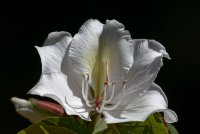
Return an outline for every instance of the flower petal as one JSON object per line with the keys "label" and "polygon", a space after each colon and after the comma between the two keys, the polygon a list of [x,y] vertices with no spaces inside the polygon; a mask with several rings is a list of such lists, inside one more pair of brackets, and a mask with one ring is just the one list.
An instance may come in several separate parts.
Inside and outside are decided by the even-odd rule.
{"label": "flower petal", "polygon": [[85,73],[91,74],[92,72],[93,67],[96,61],[96,58],[98,50],[99,37],[101,33],[103,26],[98,20],[91,20],[93,19],[89,20],[82,25],[79,31],[74,37],[71,43],[70,47],[67,51],[63,60],[63,69],[64,73],[67,73],[69,68],[68,64],[64,64],[70,60],[72,64],[71,63],[70,69],[73,68],[74,73],[78,74],[79,76]]}
{"label": "flower petal", "polygon": [[165,100],[165,101],[168,106],[168,101],[167,97],[160,86],[155,83],[153,83],[148,90],[149,91],[153,90],[151,91],[155,90],[154,91],[156,90],[162,95]]}
{"label": "flower petal", "polygon": [[[36,47],[40,55],[42,64],[42,74],[40,80],[35,87],[30,90],[29,93],[32,94],[49,97],[53,99],[59,103],[64,107],[67,114],[70,115],[78,115],[85,119],[89,119],[88,111],[84,107],[84,106],[81,101],[81,96],[76,91],[76,90],[72,92],[72,91],[69,87],[67,81],[67,76],[62,73],[61,70],[61,63],[64,56],[65,52],[69,45],[72,39],[71,35],[69,33],[65,32],[53,32],[48,35],[48,36],[44,43],[44,47]],[[76,105],[76,108],[72,107],[72,106]]]}
{"label": "flower petal", "polygon": [[67,76],[62,73],[53,73],[49,74],[44,74],[42,75],[40,80],[36,85],[36,86],[32,88],[29,92],[29,94],[31,94],[43,96],[48,97],[53,99],[59,103],[63,106],[65,110],[68,115],[79,115],[80,117],[84,119],[89,120],[89,116],[90,108],[86,107],[80,98],[74,95],[75,93],[75,91],[72,92],[67,83]]}
{"label": "flower petal", "polygon": [[133,40],[134,50],[134,56],[133,54],[134,59],[134,63],[127,76],[126,75],[126,80],[128,80],[127,87],[127,93],[135,92],[135,91],[139,90],[142,92],[150,87],[155,79],[163,63],[162,62],[162,57],[164,56],[168,58],[170,58],[169,57],[163,46],[159,43],[153,40],[148,40],[143,39],[139,40]]}
{"label": "flower petal", "polygon": [[48,73],[61,72],[61,62],[66,50],[68,46],[71,41],[72,37],[71,36],[68,32],[54,32],[50,33],[44,43],[43,47],[37,47],[36,45],[36,49],[37,49],[41,59],[42,65],[42,73]]}
{"label": "flower petal", "polygon": [[171,111],[173,110],[167,109],[167,103],[165,98],[165,94],[163,97],[163,93],[161,89],[154,85],[153,85],[150,90],[148,90],[136,99],[133,99],[131,93],[130,95],[125,97],[126,100],[127,98],[128,103],[125,105],[121,105],[114,110],[112,111],[105,111],[103,112],[106,118],[107,119],[105,119],[107,123],[115,123],[133,121],[145,121],[148,117],[151,114],[157,112],[164,112],[164,115],[165,121],[170,123],[175,122],[177,121],[177,117],[175,113],[176,112]]}
{"label": "flower petal", "polygon": [[102,31],[103,26],[104,25],[97,20],[94,20],[90,19],[82,25],[79,31],[74,37],[71,43],[69,48],[66,52],[62,62],[62,72],[68,75],[69,86],[81,94],[81,82],[83,78],[83,74],[86,73],[89,75],[89,79],[91,79],[91,76],[94,65],[95,64],[98,51],[99,43],[99,37]]}
{"label": "flower petal", "polygon": [[133,61],[133,49],[131,41],[132,41],[131,37],[128,31],[124,29],[124,25],[120,23],[115,20],[107,20],[106,24],[104,25],[102,33],[100,37],[99,47],[98,58],[96,65],[95,65],[92,77],[93,77],[93,80],[96,84],[96,88],[101,90],[102,88],[103,90],[104,83],[106,80],[106,63],[108,66],[108,73],[109,81],[112,82],[118,82],[124,80],[124,77],[132,65]]}

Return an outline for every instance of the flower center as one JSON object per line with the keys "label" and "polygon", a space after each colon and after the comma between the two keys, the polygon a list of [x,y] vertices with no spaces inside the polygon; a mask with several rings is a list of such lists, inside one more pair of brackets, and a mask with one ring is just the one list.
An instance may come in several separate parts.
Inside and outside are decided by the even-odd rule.
{"label": "flower center", "polygon": [[[122,89],[121,94],[117,102],[115,103],[111,103],[111,101],[113,98],[115,90],[115,82],[110,83],[109,81],[108,64],[106,61],[106,78],[104,83],[104,87],[100,94],[100,96],[96,96],[98,95],[95,93],[92,100],[89,100],[89,92],[90,88],[89,83],[89,75],[88,73],[84,73],[83,75],[82,86],[82,94],[87,106],[89,107],[93,107],[94,109],[95,110],[100,113],[104,110],[112,110],[116,108],[121,102],[124,96],[124,94],[126,86],[127,81],[124,81],[122,85]],[[110,96],[107,96],[108,90],[111,90]],[[112,86],[112,88],[107,88],[110,86]]]}

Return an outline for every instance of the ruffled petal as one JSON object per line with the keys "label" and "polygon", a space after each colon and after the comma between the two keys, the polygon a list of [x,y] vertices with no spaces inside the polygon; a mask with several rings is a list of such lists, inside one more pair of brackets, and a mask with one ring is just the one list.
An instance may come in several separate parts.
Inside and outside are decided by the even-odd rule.
{"label": "ruffled petal", "polygon": [[124,78],[125,75],[129,70],[132,65],[133,61],[133,49],[131,41],[132,41],[130,34],[127,30],[124,30],[124,25],[120,23],[115,20],[107,20],[106,24],[104,25],[102,33],[100,37],[99,46],[99,50],[97,59],[98,59],[95,65],[92,77],[96,85],[95,89],[103,89],[104,83],[106,80],[106,63],[108,67],[108,78],[109,82],[120,82],[125,79]]}
{"label": "ruffled petal", "polygon": [[89,107],[85,106],[80,97],[78,96],[73,95],[76,94],[74,90],[73,92],[69,87],[67,83],[67,76],[62,73],[52,73],[50,74],[44,74],[42,75],[40,80],[29,92],[29,94],[31,94],[43,96],[48,97],[53,99],[59,103],[63,106],[65,110],[68,115],[77,115],[84,119],[89,120],[89,113],[91,109]]}
{"label": "ruffled petal", "polygon": [[62,62],[62,72],[68,75],[68,81],[70,88],[72,88],[81,94],[81,82],[83,79],[83,74],[85,74],[85,73],[89,75],[89,79],[91,80],[91,76],[94,65],[96,61],[98,51],[99,43],[99,37],[101,33],[104,25],[97,20],[94,20],[90,19],[82,25],[79,31],[74,37],[69,47],[66,52]]}
{"label": "ruffled petal", "polygon": [[41,59],[42,65],[42,73],[48,73],[61,72],[61,65],[62,59],[68,46],[72,39],[71,35],[67,32],[53,32],[51,33],[50,33],[44,43],[43,47],[37,47],[36,45],[36,49],[37,49]]}
{"label": "ruffled petal", "polygon": [[[93,19],[89,20],[82,25],[79,31],[74,37],[71,44],[69,49],[67,51],[63,60],[63,72],[67,74],[69,69],[73,68],[73,72],[80,76],[84,73],[86,73],[91,74],[93,69],[94,63],[95,65],[98,50],[99,38],[100,35],[102,31],[103,25],[97,20],[91,20]],[[71,64],[69,65],[64,63],[70,62],[67,60],[70,60]]]}
{"label": "ruffled petal", "polygon": [[175,122],[178,120],[177,116],[173,110],[167,109],[167,103],[165,98],[165,94],[163,97],[163,93],[161,89],[154,85],[149,89],[151,90],[148,90],[135,99],[133,99],[132,95],[127,96],[123,99],[126,99],[128,103],[125,105],[121,105],[114,110],[110,111],[104,111],[103,113],[105,116],[105,121],[108,123],[116,123],[132,121],[145,121],[148,117],[151,114],[157,112],[164,112],[164,117],[166,122],[170,123]]}
{"label": "ruffled petal", "polygon": [[73,86],[71,90],[69,87],[67,76],[62,73],[61,70],[61,65],[65,52],[69,45],[72,39],[71,35],[69,33],[65,32],[52,32],[54,33],[50,33],[44,43],[43,47],[36,47],[40,55],[42,64],[42,74],[40,80],[36,85],[36,86],[29,91],[29,94],[33,94],[43,96],[49,97],[53,99],[59,103],[64,107],[67,114],[70,115],[78,115],[82,118],[88,120],[89,120],[89,112],[90,108],[86,107],[82,101],[82,96],[75,90],[71,91],[74,87]]}
{"label": "ruffled petal", "polygon": [[153,83],[163,63],[162,62],[162,58],[163,56],[169,58],[169,57],[164,47],[159,43],[153,40],[148,40],[143,39],[139,40],[133,40],[134,52],[133,59],[134,57],[134,63],[127,76],[126,77],[127,82],[128,80],[127,87],[127,94],[138,91],[139,89],[141,92],[141,93],[149,88]]}

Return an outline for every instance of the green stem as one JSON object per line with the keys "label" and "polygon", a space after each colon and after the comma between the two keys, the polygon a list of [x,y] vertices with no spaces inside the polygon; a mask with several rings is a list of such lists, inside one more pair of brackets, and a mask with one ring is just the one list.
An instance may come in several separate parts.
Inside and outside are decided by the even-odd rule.
{"label": "green stem", "polygon": [[91,130],[92,133],[94,130],[95,125],[99,118],[100,118],[101,114],[94,112],[96,113],[92,113],[91,118],[92,121],[89,123],[88,128],[92,129]]}

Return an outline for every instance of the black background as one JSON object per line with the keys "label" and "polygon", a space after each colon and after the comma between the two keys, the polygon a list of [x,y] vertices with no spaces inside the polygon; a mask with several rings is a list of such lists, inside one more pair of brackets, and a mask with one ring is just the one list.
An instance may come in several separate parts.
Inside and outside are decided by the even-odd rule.
{"label": "black background", "polygon": [[55,1],[44,1],[40,2],[32,1],[8,1],[0,4],[1,8],[1,26],[0,59],[0,113],[1,117],[0,122],[0,133],[4,134],[15,133],[23,128],[27,127],[30,123],[25,119],[16,113],[9,99],[13,96],[24,98],[29,98],[26,94],[28,90],[32,88],[36,84],[39,79],[41,71],[41,65],[39,56],[34,46],[36,45],[41,46],[47,35],[53,31],[67,31],[74,35],[85,21],[90,18],[94,18],[99,19],[103,24],[108,19],[115,19],[124,24],[127,30],[129,30],[133,38],[155,39],[161,43],[166,47],[167,51],[172,59],[170,60],[164,60],[164,64],[156,80],[156,81],[163,89],[167,95],[169,100],[169,108],[173,109],[177,114],[179,118],[179,122],[174,124],[181,134],[191,134],[196,133],[197,127],[195,124],[198,116],[198,110],[196,110],[199,101],[198,94],[200,58],[199,53],[200,45],[199,41],[200,37],[200,6],[197,2],[189,1],[139,1],[141,2],[123,0],[121,1],[103,1],[99,0],[83,1],[71,1],[57,0]]}

